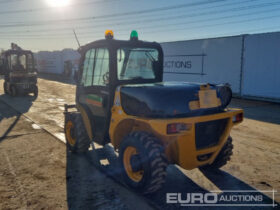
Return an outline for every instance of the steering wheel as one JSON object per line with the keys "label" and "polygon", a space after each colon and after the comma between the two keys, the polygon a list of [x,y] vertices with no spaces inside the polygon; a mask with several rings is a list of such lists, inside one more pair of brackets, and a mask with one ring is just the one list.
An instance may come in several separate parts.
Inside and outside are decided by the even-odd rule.
{"label": "steering wheel", "polygon": [[103,80],[104,84],[108,84],[109,82],[109,72],[106,72],[103,76]]}

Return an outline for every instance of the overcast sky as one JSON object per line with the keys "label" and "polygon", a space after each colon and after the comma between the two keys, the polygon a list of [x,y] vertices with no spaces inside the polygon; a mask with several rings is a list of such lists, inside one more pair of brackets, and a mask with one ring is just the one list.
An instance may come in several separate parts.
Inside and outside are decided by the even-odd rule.
{"label": "overcast sky", "polygon": [[[34,51],[45,50],[57,50],[65,48],[77,48],[77,44],[74,37],[72,29],[75,29],[82,45],[92,41],[103,38],[105,29],[112,29],[115,33],[115,39],[128,39],[131,30],[136,29],[139,33],[140,39],[160,42],[235,35],[239,34],[280,31],[280,0],[161,0],[47,0],[0,0],[0,48],[9,49],[11,41],[17,43],[25,49],[30,49]],[[50,3],[59,1],[69,1],[67,6],[55,7]]]}

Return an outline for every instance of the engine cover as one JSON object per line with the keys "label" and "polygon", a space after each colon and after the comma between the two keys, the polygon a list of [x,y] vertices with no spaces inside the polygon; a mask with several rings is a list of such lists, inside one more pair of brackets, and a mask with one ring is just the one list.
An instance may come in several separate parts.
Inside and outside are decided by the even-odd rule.
{"label": "engine cover", "polygon": [[[130,85],[126,85],[122,86],[120,91],[121,95],[121,104],[126,114],[135,116],[151,118],[163,118],[184,117],[197,116],[217,113],[222,112],[224,108],[220,105],[212,108],[207,108],[191,109],[189,103],[195,101],[199,101],[199,92],[203,84],[196,83],[178,82],[164,82],[160,83],[148,84]],[[210,89],[218,90],[218,87],[212,85]],[[217,91],[217,95],[219,98],[219,91]]]}

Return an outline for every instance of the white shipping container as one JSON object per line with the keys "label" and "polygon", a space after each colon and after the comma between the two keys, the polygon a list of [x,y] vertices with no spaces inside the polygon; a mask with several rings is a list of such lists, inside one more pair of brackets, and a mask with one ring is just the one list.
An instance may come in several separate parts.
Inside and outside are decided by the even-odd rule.
{"label": "white shipping container", "polygon": [[60,51],[56,51],[52,52],[42,51],[44,52],[38,52],[36,56],[37,60],[37,67],[39,72],[45,73],[62,74],[64,69],[62,59],[62,55]]}
{"label": "white shipping container", "polygon": [[246,36],[245,40],[244,63],[243,74],[242,91],[242,95],[247,96],[261,97],[275,99],[280,99],[280,33],[278,32],[276,33],[259,34]]}
{"label": "white shipping container", "polygon": [[78,65],[79,64],[80,54],[79,52],[78,54],[78,51],[71,49],[65,49],[63,50],[62,51],[62,57],[63,63],[66,61],[70,61],[68,60],[72,61],[73,66],[74,65]]}
{"label": "white shipping container", "polygon": [[62,50],[62,57],[63,63],[67,61],[71,61],[72,65],[72,76],[74,76],[76,71],[78,71],[80,58],[81,56],[79,52],[75,50],[71,49],[66,49]]}
{"label": "white shipping container", "polygon": [[229,83],[232,87],[233,93],[240,94],[241,67],[242,47],[242,36],[234,36],[236,37],[231,37],[207,39],[184,41],[161,43],[164,53],[164,81],[182,81],[206,83]]}
{"label": "white shipping container", "polygon": [[64,62],[66,61],[70,61],[73,65],[74,70],[77,70],[78,68],[79,63],[80,55],[76,50],[70,49],[65,49],[61,51],[52,51],[54,52],[46,51],[42,51],[35,54],[36,59],[37,63],[37,67],[39,72],[45,73],[62,74],[64,70]]}

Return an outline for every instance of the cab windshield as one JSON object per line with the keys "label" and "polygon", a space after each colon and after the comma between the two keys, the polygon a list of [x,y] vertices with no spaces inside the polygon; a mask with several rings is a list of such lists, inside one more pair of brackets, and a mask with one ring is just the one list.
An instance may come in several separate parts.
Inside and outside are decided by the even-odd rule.
{"label": "cab windshield", "polygon": [[145,79],[155,79],[156,77],[156,70],[154,67],[156,62],[157,64],[159,57],[159,53],[157,49],[149,48],[120,48],[117,52],[118,75],[118,79],[121,80]]}
{"label": "cab windshield", "polygon": [[34,69],[33,62],[33,58],[32,54],[11,54],[8,59],[9,66],[12,71],[27,71],[32,72]]}

